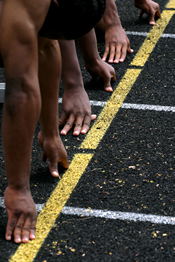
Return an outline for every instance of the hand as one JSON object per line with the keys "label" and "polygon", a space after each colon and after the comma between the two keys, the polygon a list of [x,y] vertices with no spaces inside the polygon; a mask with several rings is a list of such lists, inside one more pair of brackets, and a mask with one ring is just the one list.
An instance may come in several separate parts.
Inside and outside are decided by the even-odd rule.
{"label": "hand", "polygon": [[43,150],[42,156],[42,160],[45,162],[46,162],[48,157],[49,161],[49,168],[51,175],[55,177],[59,177],[58,167],[58,163],[60,163],[63,167],[63,168],[67,169],[68,167],[67,157],[67,153],[65,149],[59,134],[52,137],[47,137],[43,135],[42,131],[40,131],[38,135],[38,142],[40,146]]}
{"label": "hand", "polygon": [[105,62],[100,58],[95,59],[97,60],[94,59],[93,63],[90,65],[89,66],[86,62],[85,65],[85,67],[87,71],[91,74],[92,78],[97,77],[99,77],[104,80],[104,87],[105,91],[110,92],[114,91],[113,90],[111,86],[111,78],[112,80],[112,81],[116,81],[116,77],[114,68],[110,65]]}
{"label": "hand", "polygon": [[30,240],[35,239],[35,229],[37,217],[37,213],[33,199],[29,190],[18,190],[7,187],[4,194],[4,199],[8,215],[8,221],[6,229],[6,233],[5,237],[9,242],[14,236],[14,242],[17,243],[26,243]]}
{"label": "hand", "polygon": [[109,55],[109,59],[108,62],[111,63],[117,63],[122,62],[125,60],[127,53],[132,53],[133,51],[130,47],[130,42],[122,26],[118,25],[111,25],[106,28],[105,37],[105,50],[104,54],[102,58],[103,61],[107,61],[106,60]]}
{"label": "hand", "polygon": [[96,118],[96,115],[91,115],[91,108],[88,96],[84,88],[83,87],[77,88],[78,87],[74,88],[70,88],[72,89],[70,90],[65,89],[63,96],[62,105],[63,110],[61,116],[59,120],[59,124],[60,126],[64,124],[66,122],[65,126],[64,127],[60,132],[62,135],[66,135],[71,129],[74,123],[75,125],[73,133],[74,136],[78,136],[81,132],[81,134],[86,134],[88,131],[90,126],[90,122]]}
{"label": "hand", "polygon": [[155,25],[155,17],[156,15],[159,19],[161,17],[160,8],[159,9],[159,4],[154,2],[155,1],[149,0],[135,0],[134,3],[137,8],[141,9],[139,16],[140,18],[142,17],[144,13],[148,14],[149,18],[149,24],[151,25]]}

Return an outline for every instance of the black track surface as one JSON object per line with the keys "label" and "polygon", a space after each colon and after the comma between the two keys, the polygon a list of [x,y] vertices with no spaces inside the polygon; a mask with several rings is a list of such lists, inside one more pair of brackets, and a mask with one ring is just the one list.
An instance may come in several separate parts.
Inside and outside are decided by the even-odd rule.
{"label": "black track surface", "polygon": [[[175,217],[175,211],[174,207],[175,201],[175,171],[174,167],[175,157],[175,113],[169,112],[160,112],[144,110],[124,109],[120,108],[110,127],[99,144],[92,159],[68,201],[65,206],[108,210],[170,216]],[[99,262],[116,262],[149,261],[171,262],[175,261],[175,226],[144,222],[133,222],[99,218],[64,215],[62,214],[57,218],[54,228],[48,236],[34,261],[39,262],[66,261],[77,262],[81,261],[86,262],[94,261]],[[173,38],[160,38],[143,69],[124,102],[129,103],[165,106],[175,106],[175,54]],[[48,163],[44,164],[41,160],[41,150],[37,142],[37,135],[40,127],[37,126],[34,138],[32,155],[31,176],[31,189],[35,203],[45,203],[59,181],[49,175]],[[149,32],[151,27],[146,16],[141,21],[138,17],[139,10],[134,7],[132,1],[116,1],[122,24],[126,31]],[[107,101],[111,94],[106,93],[101,82],[92,82],[89,74],[85,71],[80,53],[77,48],[79,60],[86,89],[90,100]],[[11,242],[6,242],[4,238],[7,219],[5,208],[0,208],[0,262],[6,262],[14,253],[19,246]],[[132,60],[146,38],[142,36],[129,36],[134,53],[128,55],[124,63],[114,65],[117,79],[113,86],[114,90],[122,78]],[[71,132],[65,137],[61,137],[67,149],[69,161],[73,158],[74,154],[82,152],[78,149],[85,136],[73,137]],[[0,137],[0,196],[2,198],[7,182],[5,171],[1,135]],[[175,34],[175,14],[163,33]],[[97,107],[92,107],[92,112],[98,115],[103,108]],[[165,7],[167,0],[156,1],[160,4],[161,12]],[[99,53],[102,55],[104,50],[104,43],[98,43]],[[2,119],[3,104],[0,104],[0,122]],[[4,83],[4,75],[1,69],[0,76],[0,81]],[[60,98],[63,93],[63,87],[61,83],[60,90]]]}

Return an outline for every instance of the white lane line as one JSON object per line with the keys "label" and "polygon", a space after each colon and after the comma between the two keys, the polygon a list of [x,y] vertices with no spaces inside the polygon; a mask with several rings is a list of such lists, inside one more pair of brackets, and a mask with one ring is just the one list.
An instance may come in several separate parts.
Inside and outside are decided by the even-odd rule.
{"label": "white lane line", "polygon": [[[123,103],[121,107],[121,108],[130,109],[145,110],[162,111],[171,112],[175,112],[175,107],[171,106],[163,106],[155,105],[141,104],[127,103]],[[105,101],[98,101],[90,100],[90,102],[91,106],[95,106],[104,107],[106,103]],[[4,89],[5,83],[0,83],[0,103],[3,103],[4,95]],[[62,98],[59,98],[58,102],[61,103],[62,103]]]}
{"label": "white lane line", "polygon": [[[171,106],[163,106],[155,105],[141,104],[127,103],[123,103],[121,107],[121,108],[126,109],[130,109],[145,110],[160,111],[171,112],[175,112],[175,107]],[[94,106],[98,106],[103,107],[106,103],[107,102],[101,101],[90,101],[90,104]]]}
{"label": "white lane line", "polygon": [[[138,221],[143,222],[149,222],[159,224],[164,224],[175,225],[175,217],[167,216],[161,216],[157,215],[136,213],[128,212],[112,211],[100,210],[92,209],[78,208],[65,206],[62,210],[61,214],[70,215],[74,215],[82,217],[82,216],[87,217],[91,217],[102,218],[127,221],[131,221],[138,222]],[[37,211],[40,212],[45,204],[35,204],[36,206]],[[4,199],[3,197],[0,197],[0,207],[5,208]]]}
{"label": "white lane line", "polygon": [[122,108],[130,109],[145,110],[161,111],[174,112],[175,112],[175,107],[169,106],[162,106],[156,105],[140,104],[124,103],[123,103],[121,107]]}
{"label": "white lane line", "polygon": [[[129,35],[142,36],[147,37],[148,33],[144,32],[140,32],[130,31],[125,31],[127,35]],[[161,37],[164,38],[175,38],[175,34],[162,34]]]}
{"label": "white lane line", "polygon": [[69,207],[65,206],[62,211],[62,214],[71,215],[83,216],[88,217],[92,217],[103,218],[123,220],[138,222],[138,221],[143,222],[149,222],[159,224],[166,224],[175,225],[175,217],[165,216],[154,215],[135,213],[125,212],[113,211],[99,210],[93,209],[89,209],[79,208]]}

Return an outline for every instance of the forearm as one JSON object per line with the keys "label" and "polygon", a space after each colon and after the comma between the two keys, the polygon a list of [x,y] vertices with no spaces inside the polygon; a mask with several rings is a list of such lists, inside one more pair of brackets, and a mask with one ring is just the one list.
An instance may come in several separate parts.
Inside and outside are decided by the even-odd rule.
{"label": "forearm", "polygon": [[42,105],[40,117],[40,125],[42,133],[45,137],[51,137],[58,134],[58,107],[59,87],[61,71],[61,66],[60,51],[58,43],[56,40],[52,40],[45,38],[40,37],[39,40],[39,77],[41,96],[42,101]]}
{"label": "forearm", "polygon": [[64,40],[59,40],[60,47],[61,51],[62,61],[62,73],[61,77],[63,82],[64,87],[64,91],[68,91],[72,89],[73,88],[83,87],[83,83],[81,71],[76,51],[75,42],[74,40],[68,40],[70,41]]}
{"label": "forearm", "polygon": [[119,17],[117,8],[116,4],[114,0],[106,0],[106,7],[105,12],[103,18],[106,25],[106,27],[112,25],[116,25],[121,26],[121,22]]}
{"label": "forearm", "polygon": [[82,37],[78,39],[78,44],[80,49],[85,63],[87,63],[89,65],[93,63],[95,58],[95,60],[100,58],[99,55],[97,45],[97,41],[94,29],[91,30],[91,31]]}

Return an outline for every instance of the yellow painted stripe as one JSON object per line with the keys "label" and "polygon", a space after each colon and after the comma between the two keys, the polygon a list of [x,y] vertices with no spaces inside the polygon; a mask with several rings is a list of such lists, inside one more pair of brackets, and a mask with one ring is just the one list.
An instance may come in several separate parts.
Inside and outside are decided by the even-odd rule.
{"label": "yellow painted stripe", "polygon": [[100,141],[103,137],[106,131],[110,125],[112,121],[122,104],[141,71],[141,69],[128,69],[118,86],[113,93],[111,97],[106,104],[98,118],[88,133],[85,139],[82,143],[80,147],[80,148],[91,149],[96,149]]}
{"label": "yellow painted stripe", "polygon": [[93,156],[93,154],[76,154],[70,165],[69,169],[65,173],[55,189],[44,207],[40,213],[37,220],[36,231],[36,240],[31,241],[27,244],[21,244],[14,255],[10,261],[13,262],[30,262],[34,259],[38,252],[42,244],[46,238],[54,224],[56,219],[60,213],[62,209],[66,203],[70,195],[74,189],[78,182],[81,176],[84,172],[89,162]]}
{"label": "yellow painted stripe", "polygon": [[166,8],[170,8],[175,9],[175,0],[171,0],[171,2],[170,0],[166,6]]}
{"label": "yellow painted stripe", "polygon": [[166,10],[161,14],[161,18],[157,21],[155,26],[152,29],[148,35],[144,42],[140,48],[138,52],[131,63],[131,65],[135,66],[139,66],[143,67],[147,60],[149,56],[153,50],[165,28],[174,14],[175,12],[174,10]]}

